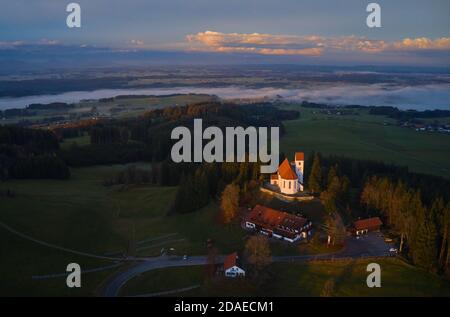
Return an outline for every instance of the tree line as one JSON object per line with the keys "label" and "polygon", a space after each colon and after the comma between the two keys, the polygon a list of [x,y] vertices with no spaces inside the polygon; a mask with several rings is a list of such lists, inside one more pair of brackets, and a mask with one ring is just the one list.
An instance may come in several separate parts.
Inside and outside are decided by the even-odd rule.
{"label": "tree line", "polygon": [[373,208],[380,212],[387,225],[400,235],[400,244],[399,251],[404,252],[411,258],[414,264],[429,270],[448,270],[450,255],[450,244],[449,240],[450,222],[450,203],[446,202],[440,197],[435,198],[431,204],[426,204],[422,201],[420,190],[409,187],[401,181],[395,182],[386,177],[381,177],[373,176],[368,180],[363,189],[361,197],[361,202],[369,208]]}
{"label": "tree line", "polygon": [[[332,155],[328,156],[324,156],[319,153],[312,152],[305,162],[305,172],[308,186],[312,186],[313,192],[320,192],[327,182],[328,172],[331,167],[336,168],[338,175],[346,176],[350,182],[350,187],[361,190],[369,178],[374,175],[384,176],[394,180],[399,180],[410,187],[419,189],[422,197],[425,203],[429,204],[437,197],[442,197],[445,201],[450,201],[450,180],[439,176],[412,172],[405,166],[401,166],[377,161],[358,159]],[[319,185],[318,190],[314,185],[310,184],[311,181]],[[313,167],[314,163],[320,167]]]}
{"label": "tree line", "polygon": [[406,168],[382,163],[331,156],[323,157],[318,153],[313,153],[312,163],[307,169],[308,176],[307,187],[311,192],[319,194],[322,202],[330,217],[325,223],[324,229],[328,232],[333,239],[342,235],[343,231],[341,221],[337,215],[341,215],[348,220],[355,218],[377,215],[381,217],[388,228],[399,235],[400,241],[399,251],[409,257],[416,265],[432,271],[444,271],[448,270],[450,255],[449,231],[450,227],[450,204],[448,199],[449,181],[440,177],[411,173]]}
{"label": "tree line", "polygon": [[[239,205],[249,201],[256,196],[249,193],[258,187],[256,185],[259,180],[259,163],[225,163],[212,163],[202,164],[193,170],[187,170],[183,171],[173,205],[172,204],[171,213],[186,213],[195,211],[207,205],[213,199],[235,201],[231,204],[236,208],[222,208],[224,222],[230,222],[237,214],[237,209]],[[227,186],[233,186],[231,189]]]}
{"label": "tree line", "polygon": [[70,178],[70,172],[68,167],[58,154],[59,144],[55,134],[47,130],[30,129],[12,126],[0,126],[0,179],[15,178],[19,178],[23,179],[30,178],[42,178],[65,179]]}
{"label": "tree line", "polygon": [[104,126],[102,127],[93,127],[90,131],[90,138],[91,144],[115,144],[120,143],[124,144],[128,142],[129,136],[129,132],[127,128],[118,126]]}
{"label": "tree line", "polygon": [[[281,134],[284,130],[281,120],[298,117],[298,112],[281,110],[265,104],[261,105],[241,106],[233,104],[224,104],[216,102],[193,103],[186,106],[169,107],[162,109],[157,109],[145,112],[141,117],[97,123],[89,128],[91,145],[73,147],[61,150],[61,155],[70,166],[86,166],[98,164],[127,163],[141,160],[162,162],[170,159],[170,152],[175,140],[171,140],[171,131],[178,126],[185,126],[193,130],[193,118],[202,118],[205,127],[213,125],[223,129],[228,126],[279,126]],[[80,127],[84,131],[87,127]],[[70,132],[75,135],[74,131]]]}
{"label": "tree line", "polygon": [[450,117],[450,110],[438,110],[440,109],[419,111],[415,110],[401,110],[396,107],[388,106],[371,106],[368,114],[379,115],[384,115],[391,118],[403,121],[413,119],[437,118]]}

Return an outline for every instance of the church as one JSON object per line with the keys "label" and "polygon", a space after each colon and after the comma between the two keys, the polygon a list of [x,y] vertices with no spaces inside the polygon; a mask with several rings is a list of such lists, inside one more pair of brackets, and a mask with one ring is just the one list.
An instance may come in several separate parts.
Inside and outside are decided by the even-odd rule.
{"label": "church", "polygon": [[271,175],[270,184],[277,186],[282,194],[292,195],[297,193],[303,191],[304,159],[304,152],[296,152],[294,161],[290,162],[287,158],[280,164],[276,173]]}

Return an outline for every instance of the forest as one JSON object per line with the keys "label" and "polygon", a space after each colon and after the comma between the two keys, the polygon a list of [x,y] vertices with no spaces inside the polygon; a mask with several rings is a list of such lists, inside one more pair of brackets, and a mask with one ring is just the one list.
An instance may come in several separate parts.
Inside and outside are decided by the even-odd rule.
{"label": "forest", "polygon": [[389,231],[400,237],[399,252],[410,260],[416,265],[432,272],[448,272],[449,267],[450,251],[449,235],[450,229],[450,182],[445,179],[433,176],[411,173],[405,168],[389,165],[383,163],[337,157],[323,157],[318,153],[314,153],[308,173],[308,188],[312,191],[320,194],[320,198],[325,208],[330,214],[337,213],[341,215],[346,219],[353,219],[380,216]]}
{"label": "forest", "polygon": [[[141,160],[146,161],[156,161],[160,162],[168,159],[174,142],[170,137],[172,129],[178,126],[185,126],[193,130],[193,118],[202,118],[205,126],[213,125],[223,129],[228,126],[240,126],[244,127],[253,126],[275,126],[280,128],[280,134],[284,134],[283,120],[294,119],[300,115],[297,111],[280,110],[265,104],[260,105],[242,106],[214,103],[198,103],[190,105],[158,109],[145,112],[138,118],[115,120],[100,122],[96,125],[80,129],[89,131],[91,144],[87,146],[79,147],[75,146],[65,150],[61,150],[61,155],[70,166],[86,166],[100,164],[125,163]],[[71,129],[71,134],[76,135],[75,129]]]}
{"label": "forest", "polygon": [[0,179],[17,178],[23,179],[30,178],[42,178],[65,179],[70,178],[70,171],[68,167],[58,154],[59,147],[59,143],[55,134],[49,131],[9,126],[0,126]]}

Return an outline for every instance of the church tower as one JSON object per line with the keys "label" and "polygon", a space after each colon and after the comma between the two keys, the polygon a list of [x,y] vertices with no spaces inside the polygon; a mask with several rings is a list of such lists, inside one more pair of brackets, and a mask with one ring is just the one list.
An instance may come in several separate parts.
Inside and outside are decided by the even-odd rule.
{"label": "church tower", "polygon": [[297,174],[300,185],[300,190],[303,191],[304,175],[304,152],[296,152],[295,155],[295,159],[294,161],[296,174]]}

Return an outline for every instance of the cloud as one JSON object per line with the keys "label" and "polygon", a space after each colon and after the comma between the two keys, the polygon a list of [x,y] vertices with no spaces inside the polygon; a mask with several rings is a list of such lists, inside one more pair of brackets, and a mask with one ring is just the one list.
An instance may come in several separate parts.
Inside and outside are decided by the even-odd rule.
{"label": "cloud", "polygon": [[397,41],[393,41],[375,40],[353,35],[337,37],[326,37],[314,35],[307,36],[289,35],[278,35],[255,33],[224,33],[212,31],[207,31],[194,34],[190,34],[186,36],[187,41],[190,45],[190,50],[218,52],[238,52],[253,53],[265,55],[294,55],[319,56],[323,54],[327,51],[334,51],[343,52],[348,51],[368,53],[377,53],[387,51],[406,51],[429,50],[450,50],[450,38],[444,37],[433,40],[425,37],[413,39],[407,38]]}
{"label": "cloud", "polygon": [[36,44],[41,45],[57,45],[61,44],[60,41],[56,40],[44,39],[42,39],[38,41],[37,40]]}
{"label": "cloud", "polygon": [[407,38],[399,42],[393,44],[392,46],[394,49],[405,50],[411,49],[415,50],[416,49],[439,50],[450,50],[450,38],[445,37],[439,38],[434,40],[423,37],[414,39]]}
{"label": "cloud", "polygon": [[0,41],[0,48],[18,48],[24,46],[34,45],[43,46],[48,46],[61,45],[60,41],[47,39],[44,38],[37,41]]}
{"label": "cloud", "polygon": [[22,45],[25,43],[22,41],[10,41],[12,42],[4,41],[0,41],[0,49],[9,49],[14,48],[18,46]]}
{"label": "cloud", "polygon": [[321,43],[321,38],[314,36],[305,36],[303,37],[291,35],[277,35],[254,33],[249,34],[241,33],[223,33],[211,31],[206,31],[195,34],[191,34],[186,37],[192,51],[193,50],[223,52],[239,52],[256,53],[264,55],[301,55],[316,56],[321,55],[322,51]]}
{"label": "cloud", "polygon": [[263,54],[264,55],[299,55],[316,56],[321,55],[323,50],[322,48],[314,47],[313,48],[295,49],[274,49],[266,48],[260,49],[259,53]]}
{"label": "cloud", "polygon": [[141,40],[136,39],[132,39],[130,42],[132,45],[137,46],[144,46],[145,44],[145,42]]}

